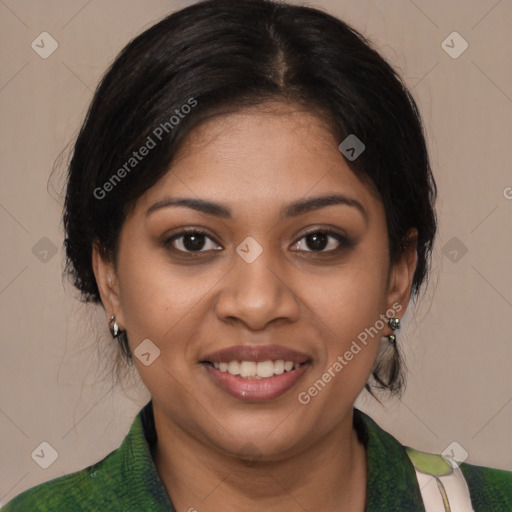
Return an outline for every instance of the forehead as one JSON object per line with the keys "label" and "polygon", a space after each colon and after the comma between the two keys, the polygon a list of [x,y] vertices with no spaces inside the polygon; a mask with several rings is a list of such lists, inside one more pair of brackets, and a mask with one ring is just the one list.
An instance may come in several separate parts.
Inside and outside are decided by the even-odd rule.
{"label": "forehead", "polygon": [[166,196],[182,196],[212,199],[232,206],[234,210],[249,210],[250,206],[288,203],[305,196],[337,191],[354,197],[364,203],[375,202],[376,198],[370,189],[352,172],[338,148],[339,142],[323,119],[297,106],[285,104],[271,104],[211,118],[192,131],[184,140],[168,172],[139,199],[140,207],[144,208]]}

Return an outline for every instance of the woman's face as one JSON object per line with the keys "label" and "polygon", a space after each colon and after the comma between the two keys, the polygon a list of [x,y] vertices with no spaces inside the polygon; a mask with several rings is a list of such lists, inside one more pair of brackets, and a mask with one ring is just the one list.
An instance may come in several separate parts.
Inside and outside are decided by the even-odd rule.
{"label": "woman's face", "polygon": [[[416,263],[414,248],[397,265],[390,267],[385,213],[382,204],[350,170],[338,148],[339,143],[315,116],[279,103],[271,113],[255,109],[211,119],[190,135],[168,173],[136,202],[122,229],[116,271],[94,253],[95,271],[108,315],[115,314],[121,329],[126,329],[137,370],[153,398],[155,418],[176,435],[232,454],[261,455],[276,459],[301,451],[341,425],[371,373],[382,335],[392,333],[382,318],[404,314],[409,298],[410,284]],[[196,208],[166,204],[166,200],[187,200],[195,202]],[[318,198],[336,195],[340,198],[326,206]],[[296,370],[283,360],[301,364]]]}

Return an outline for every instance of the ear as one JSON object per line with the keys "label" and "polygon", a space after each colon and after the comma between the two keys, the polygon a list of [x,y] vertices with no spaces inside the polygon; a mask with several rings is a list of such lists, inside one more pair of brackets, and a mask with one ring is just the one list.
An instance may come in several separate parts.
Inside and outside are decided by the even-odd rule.
{"label": "ear", "polygon": [[92,250],[92,265],[102,303],[105,309],[108,323],[112,315],[115,315],[117,322],[121,329],[124,324],[124,320],[120,303],[119,285],[113,262],[102,256],[101,252],[96,242],[94,242]]}
{"label": "ear", "polygon": [[416,228],[412,228],[409,232],[403,244],[402,252],[397,262],[391,267],[390,272],[388,295],[388,307],[390,307],[397,302],[402,306],[402,316],[407,308],[410,298],[413,277],[416,269],[418,259],[417,254],[417,241],[418,233]]}

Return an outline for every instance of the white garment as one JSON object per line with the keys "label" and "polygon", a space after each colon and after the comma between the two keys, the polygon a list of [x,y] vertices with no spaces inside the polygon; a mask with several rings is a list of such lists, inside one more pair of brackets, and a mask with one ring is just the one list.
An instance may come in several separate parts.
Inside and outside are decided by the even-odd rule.
{"label": "white garment", "polygon": [[441,458],[446,462],[447,474],[440,475],[433,472],[428,472],[426,465],[419,463],[417,457],[411,456],[411,449],[406,449],[408,455],[415,468],[416,475],[422,496],[426,512],[474,512],[472,506],[468,487],[462,472],[458,466],[457,462],[452,459],[447,459],[441,455],[429,454],[415,450],[416,453],[432,458],[437,457]]}

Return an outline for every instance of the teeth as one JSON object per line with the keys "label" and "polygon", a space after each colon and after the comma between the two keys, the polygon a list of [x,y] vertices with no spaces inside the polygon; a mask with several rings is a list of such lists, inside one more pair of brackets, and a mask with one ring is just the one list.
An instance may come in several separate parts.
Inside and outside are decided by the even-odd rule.
{"label": "teeth", "polygon": [[232,361],[228,363],[228,367],[227,370],[230,374],[234,375],[238,375],[239,374],[240,364],[238,361]]}
{"label": "teeth", "polygon": [[257,363],[253,362],[246,361],[242,361],[240,364],[239,371],[241,377],[252,377],[257,375]]}
{"label": "teeth", "polygon": [[258,376],[264,378],[268,378],[273,376],[274,372],[274,362],[270,360],[267,361],[259,362],[258,361],[256,368],[256,376]]}
{"label": "teeth", "polygon": [[269,378],[275,375],[279,375],[286,371],[288,372],[300,367],[300,363],[293,363],[292,361],[276,360],[277,361],[268,360],[260,362],[248,361],[236,361],[213,363],[214,367],[222,372],[227,372],[233,375],[245,378],[255,378],[253,379]]}
{"label": "teeth", "polygon": [[278,374],[278,375],[283,373],[285,369],[285,364],[283,360],[278,360],[274,362],[274,374]]}

